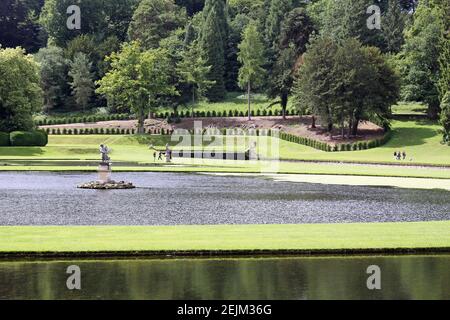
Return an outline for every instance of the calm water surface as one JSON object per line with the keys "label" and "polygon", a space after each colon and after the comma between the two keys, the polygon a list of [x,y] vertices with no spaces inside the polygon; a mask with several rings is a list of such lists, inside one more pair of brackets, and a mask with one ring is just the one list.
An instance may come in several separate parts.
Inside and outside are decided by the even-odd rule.
{"label": "calm water surface", "polygon": [[[51,261],[18,261],[12,262],[0,261],[0,299],[189,299],[438,299],[450,299],[450,256],[446,255],[434,256],[324,257],[257,258],[219,259],[166,259]],[[75,264],[81,268],[81,281],[82,289],[78,291],[69,291],[66,287],[67,267]],[[366,285],[367,277],[366,270],[369,265],[378,265],[381,269],[381,290],[373,291],[368,290]]]}
{"label": "calm water surface", "polygon": [[286,182],[278,182],[261,177],[211,176],[191,174],[163,173],[115,173],[113,179],[133,182],[138,188],[134,190],[100,191],[76,189],[76,185],[96,179],[96,174],[26,173],[0,173],[0,225],[145,225],[238,224],[282,224],[313,223],[414,221],[450,220],[450,192],[443,190],[429,190],[329,185]]}

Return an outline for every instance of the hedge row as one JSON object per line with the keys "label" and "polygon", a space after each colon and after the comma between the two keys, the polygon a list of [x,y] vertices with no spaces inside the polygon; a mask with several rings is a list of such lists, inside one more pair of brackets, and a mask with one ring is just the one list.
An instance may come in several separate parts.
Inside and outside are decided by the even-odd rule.
{"label": "hedge row", "polygon": [[0,146],[9,146],[10,144],[10,140],[9,135],[8,133],[0,132]]}
{"label": "hedge row", "polygon": [[[81,116],[75,117],[68,117],[49,119],[42,119],[34,122],[39,126],[84,123],[93,123],[101,121],[128,120],[133,117],[127,114],[114,114],[110,115]],[[243,117],[248,116],[248,111],[228,110],[230,111],[195,111],[193,116],[198,118],[215,117]],[[183,111],[175,113],[167,112],[156,113],[154,117],[162,119],[168,119],[172,120],[178,118],[187,118],[192,117],[192,112],[188,111]],[[261,110],[259,109],[255,111],[251,111],[251,116],[282,116],[282,110],[267,110],[265,109]],[[297,112],[293,110],[286,110],[286,115],[297,115]]]}
{"label": "hedge row", "polygon": [[74,129],[68,128],[47,128],[43,130],[45,130],[47,134],[56,135],[85,135],[110,134],[125,135],[129,134],[133,134],[137,133],[135,129],[130,129],[108,128],[83,128],[79,129],[75,128]]}
{"label": "hedge row", "polygon": [[[156,118],[165,119],[188,118],[193,116],[197,118],[218,117],[243,117],[248,116],[248,111],[231,110],[217,111],[195,111],[194,112],[188,111],[182,111],[175,113],[165,112],[157,113],[155,114]],[[255,111],[251,111],[251,116],[282,116],[282,110],[267,110],[265,109],[261,110],[259,109]],[[299,114],[294,110],[286,110],[286,116]]]}
{"label": "hedge row", "polygon": [[[136,134],[136,129],[110,128],[79,128],[81,129],[73,128],[46,128],[45,130],[47,134],[56,135],[87,135],[92,134],[96,135],[107,134],[115,134],[119,135]],[[175,131],[171,130],[162,128],[151,128],[145,130],[145,134],[158,135],[170,135]],[[250,134],[258,136],[261,134],[266,135],[271,135],[271,130],[262,130],[256,129]],[[196,132],[192,130],[187,131],[191,134],[206,134],[208,129],[203,129]],[[221,129],[219,131],[221,135],[227,135],[228,129]],[[234,136],[236,131],[232,130]]]}
{"label": "hedge row", "polygon": [[294,135],[286,133],[280,133],[280,139],[291,142],[304,145],[320,150],[328,152],[347,151],[352,151],[365,150],[375,148],[381,146],[385,144],[390,140],[392,133],[391,131],[388,131],[382,138],[365,141],[360,141],[352,143],[333,145],[328,144],[328,143],[304,137],[301,137]]}
{"label": "hedge row", "polygon": [[48,142],[48,136],[46,132],[42,130],[37,130],[35,131],[26,131],[28,132],[20,131],[16,131],[9,133],[4,133],[0,132],[0,146],[19,146],[23,147],[36,146],[46,146]]}
{"label": "hedge row", "polygon": [[54,125],[68,124],[79,123],[93,123],[101,121],[125,120],[130,119],[130,115],[126,114],[114,114],[110,115],[101,115],[87,116],[69,117],[50,119],[44,119],[36,121],[37,126]]}

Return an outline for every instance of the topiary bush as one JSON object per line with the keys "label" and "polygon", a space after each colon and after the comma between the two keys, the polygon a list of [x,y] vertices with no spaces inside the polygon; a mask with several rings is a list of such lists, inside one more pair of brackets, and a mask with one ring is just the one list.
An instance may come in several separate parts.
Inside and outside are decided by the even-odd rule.
{"label": "topiary bush", "polygon": [[47,145],[48,141],[48,137],[46,132],[41,130],[34,131],[29,131],[27,132],[23,131],[19,131],[11,132],[10,137],[10,142],[11,146],[40,146],[42,147]]}
{"label": "topiary bush", "polygon": [[9,146],[10,144],[10,135],[8,133],[0,132],[0,146]]}

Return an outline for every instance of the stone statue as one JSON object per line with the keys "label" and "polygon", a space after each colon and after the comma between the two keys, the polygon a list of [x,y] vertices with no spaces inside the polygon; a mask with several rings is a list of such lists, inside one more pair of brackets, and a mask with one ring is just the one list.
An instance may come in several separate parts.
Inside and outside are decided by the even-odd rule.
{"label": "stone statue", "polygon": [[102,156],[102,163],[109,163],[110,159],[111,158],[107,155],[109,154],[110,150],[107,146],[102,144],[101,146],[100,144],[99,150]]}
{"label": "stone statue", "polygon": [[259,158],[257,152],[257,142],[255,141],[253,141],[250,146],[247,152],[248,152],[248,156],[249,160],[259,160]]}
{"label": "stone statue", "polygon": [[166,163],[170,163],[172,158],[172,151],[169,146],[169,144],[166,144],[166,152],[165,150]]}

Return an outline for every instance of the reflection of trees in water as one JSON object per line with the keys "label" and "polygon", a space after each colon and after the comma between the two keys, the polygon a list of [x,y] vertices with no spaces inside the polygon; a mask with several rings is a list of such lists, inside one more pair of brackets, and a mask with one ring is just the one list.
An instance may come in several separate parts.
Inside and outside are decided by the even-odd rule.
{"label": "reflection of trees in water", "polygon": [[[406,257],[360,257],[241,259],[226,259],[132,260],[61,262],[0,262],[0,298],[45,299],[83,298],[88,299],[98,298],[123,299],[381,299],[409,299],[430,298],[437,299],[450,298],[450,270],[450,256],[420,257],[404,256]],[[80,265],[82,272],[82,291],[69,291],[66,287],[67,274],[65,269],[72,264]],[[382,272],[382,291],[369,291],[366,287],[367,274],[365,269],[372,264],[380,265]]]}

